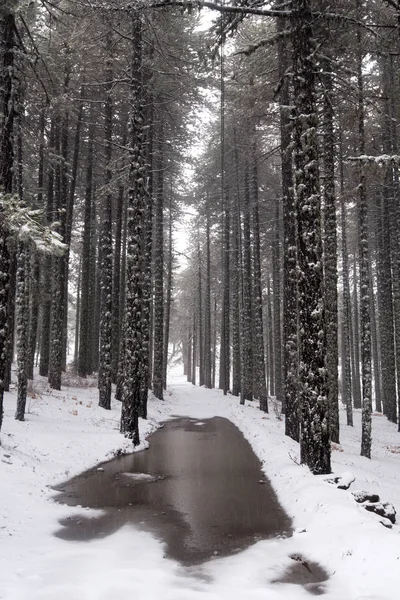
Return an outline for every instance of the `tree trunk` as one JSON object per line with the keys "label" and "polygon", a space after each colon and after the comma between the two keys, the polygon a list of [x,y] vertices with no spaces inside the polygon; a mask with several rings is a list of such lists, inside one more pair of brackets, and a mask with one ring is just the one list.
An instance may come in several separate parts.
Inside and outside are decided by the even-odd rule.
{"label": "tree trunk", "polygon": [[206,202],[206,275],[204,299],[204,381],[205,387],[210,388],[212,387],[212,363],[211,356],[212,352],[211,343],[211,269],[210,246],[210,201],[209,196],[207,193]]}
{"label": "tree trunk", "polygon": [[339,444],[338,360],[338,329],[337,254],[337,232],[335,182],[334,151],[335,142],[333,124],[333,87],[332,62],[328,57],[322,61],[324,90],[323,107],[323,157],[324,179],[324,257],[325,291],[326,355],[327,383],[329,414],[329,432],[331,440]]}
{"label": "tree trunk", "polygon": [[316,132],[317,120],[315,94],[315,76],[316,68],[314,55],[311,12],[309,0],[296,0],[294,4],[293,57],[295,114],[294,143],[295,167],[295,181],[297,196],[298,248],[299,289],[299,328],[300,332],[299,353],[300,364],[299,373],[299,389],[301,412],[301,429],[300,446],[301,462],[306,464],[314,474],[331,473],[330,444],[328,422],[329,414],[328,410],[325,368],[326,344],[325,336],[320,333],[324,331],[324,292],[322,267],[322,251],[320,221],[321,215],[318,162],[318,148]]}
{"label": "tree trunk", "polygon": [[154,249],[154,343],[153,350],[154,354],[153,371],[153,392],[155,396],[161,400],[163,399],[163,351],[164,347],[163,338],[164,314],[164,227],[163,217],[164,197],[164,129],[161,120],[159,135],[159,142],[157,166],[158,173],[157,182],[157,187],[155,196]]}
{"label": "tree trunk", "polygon": [[[366,189],[366,180],[363,167],[360,163],[358,170],[358,189],[359,193],[358,206],[358,231],[360,274],[360,316],[361,350],[362,394],[362,426],[361,455],[370,458],[371,454],[371,427],[372,405],[371,348],[371,331],[370,298],[369,294],[370,284],[368,232],[368,209]],[[362,48],[361,29],[357,27],[357,47],[358,53],[357,76],[358,93],[357,106],[358,134],[358,148],[360,156],[365,154],[364,102],[362,63]],[[360,14],[361,1],[357,0],[357,7]]]}
{"label": "tree trunk", "polygon": [[86,182],[85,192],[83,224],[82,257],[81,290],[79,338],[78,369],[79,376],[86,377],[91,371],[91,362],[92,346],[91,342],[92,324],[92,316],[91,312],[92,308],[90,298],[93,293],[92,283],[93,273],[92,275],[93,263],[91,256],[92,246],[92,205],[93,183],[93,155],[94,133],[94,126],[92,123],[89,128],[88,139]]}
{"label": "tree trunk", "polygon": [[[13,158],[14,100],[13,91],[15,36],[15,20],[14,11],[5,11],[0,18],[0,193],[11,194],[12,190],[13,166]],[[8,246],[8,231],[4,221],[2,200],[0,202],[0,287],[3,292],[0,297],[0,346],[3,350],[0,354],[0,431],[2,426],[3,416],[3,405],[4,387],[7,364],[7,354],[10,331],[8,318],[10,285],[10,258]]]}
{"label": "tree trunk", "polygon": [[143,295],[144,271],[147,267],[145,260],[146,221],[148,208],[148,192],[146,186],[146,123],[144,117],[144,104],[143,83],[141,78],[142,66],[142,28],[140,17],[132,15],[132,39],[130,101],[130,126],[131,138],[130,161],[130,175],[128,199],[127,242],[127,279],[125,303],[124,340],[124,357],[123,402],[121,416],[121,430],[124,435],[132,440],[134,445],[139,444],[139,410],[143,397],[143,379],[147,385],[148,355],[142,345],[143,316],[148,319],[148,315],[143,315]]}
{"label": "tree trunk", "polygon": [[172,207],[172,190],[171,192],[169,206],[169,216],[168,239],[168,256],[167,269],[166,292],[165,310],[164,329],[164,339],[163,362],[163,386],[165,390],[167,386],[168,355],[169,345],[170,322],[172,295],[173,262],[173,243],[172,228],[173,224]]}
{"label": "tree trunk", "polygon": [[241,393],[240,403],[244,404],[246,400],[253,400],[253,356],[252,333],[252,316],[253,312],[252,291],[251,264],[250,214],[249,164],[246,160],[245,169],[244,186],[243,225],[243,240],[242,244],[243,254],[243,299],[242,322],[242,370]]}
{"label": "tree trunk", "polygon": [[28,346],[27,346],[29,326],[29,312],[28,277],[29,255],[28,249],[24,243],[20,241],[18,244],[17,267],[16,300],[17,343],[18,382],[18,387],[17,406],[15,415],[15,419],[24,422],[27,392],[27,381],[28,383],[27,370]]}
{"label": "tree trunk", "polygon": [[99,376],[98,380],[99,394],[99,406],[107,410],[111,408],[112,358],[111,352],[112,348],[112,302],[113,292],[112,288],[113,278],[112,218],[112,194],[111,190],[112,176],[111,162],[112,158],[113,109],[112,92],[113,81],[112,54],[113,38],[111,21],[109,21],[106,37],[106,43],[105,96],[104,136],[105,144],[105,191],[103,195],[102,203],[100,237],[101,257],[100,280],[100,325],[99,332],[100,336],[99,351]]}

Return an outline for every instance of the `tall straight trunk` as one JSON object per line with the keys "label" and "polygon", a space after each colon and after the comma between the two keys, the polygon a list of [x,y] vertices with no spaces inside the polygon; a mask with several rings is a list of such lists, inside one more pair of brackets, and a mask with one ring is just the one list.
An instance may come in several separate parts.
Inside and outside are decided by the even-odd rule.
{"label": "tall straight trunk", "polygon": [[143,347],[143,321],[148,319],[148,313],[143,312],[143,287],[147,270],[146,258],[148,259],[145,247],[147,215],[149,207],[147,184],[146,147],[146,126],[142,74],[142,24],[139,16],[132,15],[130,101],[130,129],[131,135],[127,233],[127,280],[125,300],[124,341],[124,366],[121,420],[121,431],[137,445],[139,441],[139,408],[148,399],[143,397],[144,389],[143,382],[146,382],[145,391],[147,395],[148,357],[148,347]]}
{"label": "tall straight trunk", "polygon": [[192,334],[191,338],[192,340],[192,364],[191,381],[193,385],[196,385],[197,377],[197,319],[196,310],[194,310],[192,326]]}
{"label": "tall straight trunk", "polygon": [[198,246],[197,285],[197,301],[198,323],[198,337],[199,359],[199,385],[202,386],[204,385],[204,347],[203,308],[203,304],[202,265],[202,261],[200,247],[200,240],[198,234]]}
{"label": "tall straight trunk", "polygon": [[342,136],[342,131],[340,127],[339,136],[339,158],[340,180],[340,196],[341,218],[341,244],[343,301],[342,314],[342,338],[341,342],[342,346],[341,358],[342,376],[342,401],[346,407],[347,426],[353,426],[352,393],[351,345],[351,333],[352,329],[349,272],[348,252],[346,222],[346,211],[344,193],[343,151]]}
{"label": "tall straight trunk", "polygon": [[[374,282],[372,258],[370,253],[369,263],[370,275],[370,286],[369,290],[371,307],[371,330],[372,352],[372,358],[374,382],[374,387],[375,405],[376,411],[381,412],[382,408],[381,397],[381,377],[379,351],[378,345],[377,330],[376,307],[376,296],[374,288]],[[371,241],[371,234],[370,239]]]}
{"label": "tall straight trunk", "polygon": [[100,233],[101,260],[100,275],[100,302],[99,353],[99,375],[98,379],[99,395],[99,406],[107,410],[111,409],[112,355],[112,335],[113,259],[112,236],[112,194],[111,190],[112,176],[111,163],[112,159],[113,113],[113,102],[112,98],[113,62],[112,49],[113,43],[112,22],[109,20],[106,36],[105,100],[104,127],[105,153],[105,191],[103,195],[102,202]]}
{"label": "tall straight trunk", "polygon": [[271,289],[270,280],[268,277],[267,286],[267,323],[268,355],[268,362],[269,384],[269,392],[271,396],[275,396],[275,385],[274,352],[273,329],[274,331],[273,323],[272,308]]}
{"label": "tall straight trunk", "polygon": [[279,206],[277,202],[275,210],[275,227],[272,251],[273,273],[273,312],[274,334],[274,368],[275,396],[277,401],[281,403],[283,412],[285,412],[285,405],[282,386],[282,343],[281,320],[281,277],[280,254],[280,230],[279,225],[280,221]]}
{"label": "tall straight trunk", "polygon": [[222,247],[222,267],[223,271],[222,280],[222,295],[221,318],[220,362],[219,381],[219,388],[223,390],[224,396],[228,393],[230,386],[230,218],[229,195],[227,192],[224,199],[222,214],[223,214]]}
{"label": "tall straight trunk", "polygon": [[164,129],[161,115],[161,120],[159,134],[159,141],[157,167],[158,171],[155,198],[154,245],[154,333],[153,350],[154,354],[153,371],[153,392],[156,397],[163,400],[163,353],[164,345],[163,341],[164,311],[164,223],[163,219],[164,197]]}
{"label": "tall straight trunk", "polygon": [[123,331],[125,316],[126,279],[127,245],[127,220],[128,216],[127,205],[127,197],[123,207],[122,244],[121,273],[120,275],[121,279],[119,303],[119,328],[120,334],[119,341],[118,364],[115,399],[122,401],[123,393],[124,362],[125,342]]}
{"label": "tall straight trunk", "polygon": [[27,375],[28,379],[33,379],[34,375],[34,360],[36,351],[39,313],[39,297],[40,265],[39,258],[34,249],[31,251],[28,281],[29,291],[28,295],[29,299],[29,326],[27,346]]}
{"label": "tall straight trunk", "polygon": [[15,330],[15,316],[16,311],[15,309],[16,283],[17,261],[17,252],[13,249],[10,253],[9,282],[8,297],[8,335],[4,347],[5,347],[6,361],[4,380],[4,391],[10,391],[10,387],[12,374],[12,365],[14,360]]}
{"label": "tall straight trunk", "polygon": [[[115,237],[113,261],[112,310],[112,349],[111,353],[112,365],[112,382],[117,384],[117,379],[119,359],[120,338],[121,334],[120,309],[121,281],[121,267],[122,245],[123,218],[125,189],[121,183],[118,188],[118,194],[115,219]],[[125,139],[122,145],[126,145]]]}
{"label": "tall straight trunk", "polygon": [[80,322],[81,300],[81,291],[82,279],[81,275],[82,263],[82,257],[79,261],[78,272],[77,290],[76,305],[75,332],[74,357],[74,363],[75,369],[77,372],[79,349],[79,342],[80,332],[79,328]]}
{"label": "tall straight trunk", "polygon": [[171,192],[169,204],[169,214],[168,237],[168,255],[167,268],[166,291],[165,311],[164,328],[163,375],[163,386],[165,390],[167,386],[168,353],[169,345],[170,323],[172,296],[173,263],[173,242],[172,231],[173,227],[172,202],[172,192]]}
{"label": "tall straight trunk", "polygon": [[93,287],[91,303],[93,307],[93,327],[91,339],[92,345],[92,366],[91,371],[97,372],[99,368],[100,344],[100,321],[101,287],[101,274],[102,252],[102,248],[99,242],[100,236],[100,221],[98,217],[96,209],[97,205],[96,198],[96,190],[94,190],[93,196],[94,202],[93,211],[95,215],[94,219],[95,223],[92,227],[93,234],[92,243],[96,250],[92,252],[93,254],[93,264],[94,262],[93,273],[94,283]]}
{"label": "tall straight trunk", "polygon": [[204,381],[205,387],[210,388],[212,387],[212,362],[211,357],[212,353],[211,342],[211,273],[210,242],[210,201],[209,196],[207,193],[206,202],[206,273],[204,297]]}
{"label": "tall straight trunk", "polygon": [[[68,289],[69,271],[70,249],[74,208],[75,200],[75,195],[77,183],[80,149],[80,144],[83,116],[84,101],[83,100],[85,87],[81,86],[76,126],[74,140],[71,172],[69,180],[70,182],[67,200],[66,201],[66,225],[65,242],[67,245],[67,250],[64,258],[66,271],[65,278],[66,283],[64,291],[64,301],[66,308],[68,305]],[[66,365],[66,361],[68,321],[68,310],[64,310],[64,320],[63,329],[64,333],[63,354],[63,368],[65,371]]]}
{"label": "tall straight trunk", "polygon": [[[366,188],[366,179],[363,166],[360,164],[358,168],[358,238],[360,269],[360,316],[361,350],[362,396],[362,424],[361,455],[370,458],[371,454],[371,427],[372,405],[372,382],[371,359],[371,320],[370,297],[369,293],[370,285],[368,232],[368,208]],[[358,90],[357,107],[358,133],[358,149],[360,156],[365,154],[364,98],[362,66],[362,38],[361,28],[357,28],[357,50],[358,54],[357,67],[357,86]],[[361,0],[357,0],[357,8],[361,19]]]}
{"label": "tall straight trunk", "polygon": [[[52,304],[50,334],[50,348],[49,371],[48,380],[51,388],[57,390],[61,390],[61,379],[63,355],[63,335],[64,313],[65,308],[64,303],[64,291],[66,270],[64,257],[52,256]],[[65,240],[65,193],[64,169],[60,161],[56,164],[55,183],[55,204],[54,202],[55,213],[59,224],[58,231],[63,241]],[[56,153],[60,156],[64,148],[64,133],[65,123],[62,119],[62,127],[56,125],[55,140],[55,145]]]}
{"label": "tall straight trunk", "polygon": [[268,413],[268,397],[266,385],[265,362],[264,337],[263,324],[262,295],[261,257],[260,248],[259,196],[258,191],[259,190],[255,129],[253,133],[254,138],[253,142],[252,153],[253,166],[251,182],[252,186],[252,207],[253,271],[254,324],[254,381],[254,385],[261,410]]}
{"label": "tall straight trunk", "polygon": [[187,339],[187,381],[191,383],[192,377],[192,333],[191,326],[189,323],[187,326],[187,333],[186,331]]}
{"label": "tall straight trunk", "polygon": [[252,294],[251,259],[250,207],[249,170],[248,160],[246,161],[244,179],[244,183],[243,224],[243,239],[242,243],[243,259],[243,299],[242,322],[242,354],[243,358],[242,363],[241,400],[241,404],[245,404],[245,400],[253,400],[253,356],[252,333],[252,321],[253,309]]}
{"label": "tall straight trunk", "polygon": [[[283,368],[285,411],[285,434],[298,442],[299,439],[298,362],[297,302],[297,274],[296,267],[297,263],[296,240],[296,217],[293,188],[293,183],[291,135],[292,123],[290,108],[290,95],[289,78],[287,74],[289,59],[286,39],[282,37],[278,42],[278,66],[281,83],[279,100],[280,106],[281,165],[282,196],[283,214],[283,354]],[[287,25],[286,19],[278,18],[277,27],[279,34],[284,31]]]}
{"label": "tall straight trunk", "polygon": [[84,207],[84,214],[81,268],[81,289],[79,339],[78,366],[78,374],[82,377],[86,377],[91,371],[91,345],[92,319],[90,297],[93,292],[91,288],[91,273],[93,265],[91,258],[92,242],[91,238],[92,220],[93,171],[94,124],[90,124],[88,135],[87,165]]}
{"label": "tall straight trunk", "polygon": [[297,199],[299,294],[299,329],[301,333],[299,343],[299,389],[301,412],[301,427],[300,446],[301,462],[306,464],[314,474],[322,474],[331,472],[329,431],[328,424],[328,409],[325,368],[326,344],[325,336],[320,333],[324,331],[324,283],[321,269],[322,259],[321,228],[321,202],[319,184],[316,101],[315,96],[315,55],[313,46],[312,17],[309,0],[297,0],[292,4],[295,10],[293,22],[293,71],[295,114],[294,136],[295,180]]}
{"label": "tall straight trunk", "polygon": [[[148,178],[148,204],[146,230],[147,267],[148,271],[146,275],[146,287],[145,291],[148,310],[148,332],[147,336],[148,358],[147,385],[148,389],[152,389],[153,371],[154,322],[153,281],[153,223],[154,201],[154,178],[155,164],[154,141],[154,131],[155,127],[154,118],[154,96],[152,90],[148,95],[148,114],[149,124],[147,144],[147,163],[150,164]],[[150,51],[150,56],[152,56],[154,49],[152,45]]]}
{"label": "tall straight trunk", "polygon": [[217,300],[215,296],[214,296],[213,319],[213,329],[212,352],[212,388],[215,388],[216,384],[216,365],[217,343]]}
{"label": "tall straight trunk", "polygon": [[351,345],[353,358],[352,359],[352,371],[353,393],[353,398],[354,408],[360,409],[362,405],[361,398],[360,369],[360,336],[359,313],[358,286],[357,269],[356,253],[354,253],[353,268],[353,316],[352,341]]}
{"label": "tall straight trunk", "polygon": [[[69,127],[70,119],[68,103],[62,118],[60,144],[60,207],[61,225],[60,229],[64,243],[68,244],[67,233],[67,220],[69,197],[69,188],[70,174],[68,173],[69,161]],[[64,268],[64,273],[59,277],[60,293],[60,318],[62,318],[61,347],[61,354],[60,363],[57,367],[60,371],[59,379],[61,383],[61,371],[66,371],[68,347],[68,284],[69,250],[59,258],[60,268]],[[64,94],[66,97],[69,89],[69,84],[71,68],[68,56],[70,51],[67,46],[66,55]]]}
{"label": "tall straight trunk", "polygon": [[[232,228],[231,274],[230,280],[231,284],[232,320],[232,395],[239,396],[241,383],[241,349],[240,326],[240,320],[241,316],[240,311],[241,279],[240,240],[240,200],[237,192],[236,197],[235,211],[233,211]],[[209,244],[209,225],[207,220],[207,244]],[[207,265],[207,271],[210,266]]]}
{"label": "tall straight trunk", "polygon": [[324,72],[323,79],[324,87],[323,110],[323,159],[324,181],[324,257],[326,346],[327,351],[326,358],[328,400],[329,412],[329,431],[331,440],[339,444],[338,353],[338,326],[337,255],[337,230],[335,184],[335,168],[334,163],[335,141],[333,123],[333,87],[332,62],[328,57],[323,60],[322,66]]}
{"label": "tall straight trunk", "polygon": [[[13,155],[14,104],[13,89],[14,67],[15,33],[15,15],[11,9],[9,12],[4,11],[0,17],[0,193],[11,194],[12,190],[13,166]],[[0,298],[0,346],[1,350],[0,355],[0,431],[2,426],[3,416],[3,402],[5,378],[9,348],[10,335],[8,315],[9,309],[10,277],[10,258],[8,246],[8,231],[4,220],[2,200],[0,202],[0,287],[2,291]]]}
{"label": "tall straight trunk", "polygon": [[[37,342],[37,335],[38,329],[40,296],[39,292],[40,272],[40,261],[37,253],[32,252],[31,263],[32,276],[30,279],[30,291],[29,295],[30,307],[29,311],[30,315],[29,335],[28,344],[28,365],[27,370],[29,379],[33,379],[34,371],[34,365]],[[44,155],[45,143],[45,132],[46,114],[44,106],[40,111],[39,126],[39,141],[38,164],[38,191],[35,203],[38,209],[43,209],[44,181],[44,167],[45,159]]]}
{"label": "tall straight trunk", "polygon": [[[40,353],[39,374],[44,377],[48,376],[49,369],[51,312],[52,302],[51,286],[52,276],[52,258],[46,255],[42,258],[41,265],[41,288],[42,292],[41,299],[41,319],[40,326],[41,336]],[[51,119],[48,150],[49,158],[48,163],[47,184],[45,222],[48,225],[53,222],[55,173],[55,165],[53,157],[55,153],[55,140],[56,118],[53,114]]]}
{"label": "tall straight trunk", "polygon": [[[122,247],[123,225],[123,219],[125,190],[124,185],[120,182],[118,189],[117,199],[113,211],[114,233],[115,238],[113,255],[112,260],[112,343],[111,355],[112,361],[111,367],[112,371],[112,383],[116,382],[118,367],[119,341],[120,333],[120,307],[121,285],[121,265]],[[126,139],[124,139],[122,145],[126,146]]]}
{"label": "tall straight trunk", "polygon": [[29,290],[28,283],[29,253],[26,245],[21,240],[18,244],[17,263],[16,304],[17,342],[18,383],[18,392],[15,419],[24,422],[27,393],[27,386],[28,378],[27,374],[28,360],[28,347],[27,343],[28,339],[29,323]]}
{"label": "tall straight trunk", "polygon": [[[387,164],[382,192],[381,209],[381,235],[379,253],[379,284],[381,299],[380,330],[381,338],[382,373],[382,381],[383,401],[385,413],[391,422],[397,422],[396,399],[396,370],[393,297],[392,262],[391,243],[398,234],[397,228],[391,225],[391,220],[393,220],[391,195],[393,194],[393,172],[391,167]],[[391,137],[392,120],[390,116],[387,79],[387,60],[383,61],[383,92],[386,97],[383,121],[383,153],[392,154]]]}

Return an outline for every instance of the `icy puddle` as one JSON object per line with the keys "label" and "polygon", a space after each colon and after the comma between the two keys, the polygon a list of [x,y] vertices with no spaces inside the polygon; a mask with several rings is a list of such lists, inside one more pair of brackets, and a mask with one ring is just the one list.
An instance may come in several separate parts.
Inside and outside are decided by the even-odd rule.
{"label": "icy puddle", "polygon": [[96,516],[90,514],[71,517],[61,522],[62,527],[55,535],[66,540],[86,541],[110,535],[126,524],[133,524],[153,533],[164,542],[166,555],[186,565],[198,564],[214,557],[228,556],[246,548],[259,540],[275,537],[292,535],[291,521],[280,505],[272,487],[261,470],[260,462],[239,430],[227,419],[217,417],[207,420],[181,418],[168,421],[150,437],[150,449],[123,456],[102,464],[58,486],[56,500],[71,506],[79,506],[103,510]]}

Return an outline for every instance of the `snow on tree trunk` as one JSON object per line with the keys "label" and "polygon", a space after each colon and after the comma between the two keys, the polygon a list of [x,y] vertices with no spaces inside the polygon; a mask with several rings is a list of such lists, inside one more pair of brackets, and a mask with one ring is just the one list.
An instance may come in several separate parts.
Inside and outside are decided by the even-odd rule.
{"label": "snow on tree trunk", "polygon": [[207,388],[212,388],[211,341],[211,268],[210,245],[210,201],[209,196],[207,193],[206,202],[206,278],[205,285],[204,318],[204,383]]}
{"label": "snow on tree trunk", "polygon": [[163,354],[164,300],[164,224],[163,216],[164,200],[164,129],[161,116],[160,129],[158,133],[159,141],[157,167],[157,181],[155,197],[155,203],[154,242],[154,333],[153,350],[154,354],[153,367],[153,392],[156,397],[163,400]]}
{"label": "snow on tree trunk", "polygon": [[324,90],[323,105],[323,159],[324,181],[324,264],[325,286],[325,315],[327,354],[326,359],[330,438],[334,443],[339,443],[339,412],[338,389],[338,336],[337,263],[337,234],[336,211],[335,182],[334,150],[335,144],[333,125],[333,76],[331,70],[332,61],[329,56],[322,61]]}
{"label": "snow on tree trunk", "polygon": [[241,395],[240,401],[243,405],[246,400],[253,400],[253,356],[252,333],[252,315],[253,313],[251,267],[251,248],[250,211],[249,166],[246,160],[244,178],[244,200],[242,209],[243,213],[243,239],[242,243],[243,259],[243,297],[242,320],[242,366]]}
{"label": "snow on tree trunk", "polygon": [[253,136],[252,157],[253,163],[251,183],[252,190],[252,206],[253,272],[254,323],[254,343],[253,347],[254,355],[254,378],[256,397],[259,401],[260,410],[268,413],[268,397],[266,385],[265,364],[264,336],[263,325],[262,294],[261,260],[260,245],[260,234],[258,184],[258,173],[257,162],[256,141],[255,137],[256,131],[254,127]]}
{"label": "snow on tree trunk", "polygon": [[112,158],[113,109],[112,92],[113,69],[112,64],[113,59],[112,54],[113,38],[111,21],[109,21],[106,37],[106,45],[105,92],[106,96],[105,103],[104,126],[105,152],[105,190],[102,201],[100,240],[101,251],[100,286],[100,326],[99,363],[99,406],[108,410],[111,408],[112,351],[112,298],[113,266],[112,229],[112,194],[111,190],[112,174],[111,164]]}
{"label": "snow on tree trunk", "polygon": [[314,474],[329,473],[331,469],[325,358],[326,354],[326,342],[324,328],[324,298],[321,237],[321,202],[319,184],[318,149],[316,130],[317,124],[315,93],[315,73],[316,69],[311,25],[312,19],[309,0],[296,0],[294,4],[293,35],[293,66],[295,115],[294,136],[295,178],[297,206],[298,238],[299,302],[299,356],[300,360],[299,377],[299,392],[301,412],[301,425],[300,446],[301,462],[306,464]]}
{"label": "snow on tree trunk", "polygon": [[91,371],[91,338],[92,328],[90,295],[94,292],[91,289],[91,273],[92,267],[91,254],[92,242],[91,244],[93,178],[93,155],[94,133],[94,125],[90,124],[88,134],[88,142],[86,166],[86,180],[84,204],[83,217],[82,262],[81,291],[81,300],[79,336],[78,367],[78,374],[82,377],[86,377]]}
{"label": "snow on tree trunk", "polygon": [[17,265],[16,300],[17,363],[18,367],[18,392],[15,419],[24,422],[27,393],[27,384],[28,380],[27,373],[28,343],[29,320],[28,316],[29,300],[28,291],[29,253],[25,243],[20,241],[18,244]]}
{"label": "snow on tree trunk", "polygon": [[[285,434],[299,442],[299,410],[298,387],[298,342],[297,319],[297,299],[298,295],[297,278],[296,215],[294,197],[292,162],[292,124],[290,110],[290,96],[289,79],[287,74],[288,62],[288,56],[287,41],[282,37],[278,42],[278,58],[279,76],[281,80],[280,95],[279,99],[280,105],[281,166],[281,171],[283,206],[283,350],[284,354],[283,367],[285,410]],[[278,33],[284,31],[286,24],[284,19],[278,17],[277,24]]]}
{"label": "snow on tree trunk", "polygon": [[143,377],[147,382],[148,356],[142,346],[143,318],[142,304],[143,298],[143,274],[146,267],[144,260],[146,253],[146,214],[148,207],[147,175],[145,146],[146,136],[144,113],[144,100],[142,80],[142,39],[140,18],[134,15],[132,19],[132,42],[129,125],[131,138],[130,157],[130,174],[128,198],[127,235],[127,268],[124,325],[123,331],[124,345],[123,392],[122,397],[121,430],[124,435],[132,440],[134,445],[139,444],[139,425],[138,421]]}
{"label": "snow on tree trunk", "polygon": [[[358,229],[360,276],[360,316],[361,350],[362,394],[362,424],[361,455],[370,458],[371,454],[371,427],[372,405],[372,382],[371,359],[371,341],[370,288],[368,229],[368,208],[366,188],[366,179],[363,166],[359,162],[358,169],[358,190],[359,194],[358,205]],[[358,131],[358,148],[360,156],[365,154],[364,98],[362,66],[362,44],[361,29],[357,27],[357,49],[358,53],[357,72],[357,86],[358,90],[357,109]],[[358,13],[360,13],[361,1],[357,0]]]}
{"label": "snow on tree trunk", "polygon": [[[15,19],[14,14],[10,9],[9,13],[5,6],[0,14],[0,193],[8,194],[12,193],[13,161],[13,137],[14,115],[13,80],[15,33]],[[4,381],[8,362],[9,338],[9,323],[8,319],[9,307],[10,279],[10,257],[7,243],[8,239],[8,232],[5,222],[3,211],[2,200],[0,200],[0,330],[0,431],[2,426],[3,414]]]}

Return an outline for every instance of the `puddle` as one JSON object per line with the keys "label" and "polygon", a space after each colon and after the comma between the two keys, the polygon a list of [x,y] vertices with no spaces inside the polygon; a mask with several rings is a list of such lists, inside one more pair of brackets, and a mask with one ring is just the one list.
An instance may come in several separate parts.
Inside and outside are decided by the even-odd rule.
{"label": "puddle", "polygon": [[327,581],[329,577],[328,573],[317,563],[307,560],[300,556],[296,555],[291,557],[294,562],[279,578],[274,580],[272,583],[288,583],[302,585],[310,594],[317,595],[321,595],[325,593],[325,588],[323,583]]}
{"label": "puddle", "polygon": [[133,524],[153,533],[164,542],[166,555],[186,565],[198,564],[211,558],[230,555],[248,547],[257,541],[268,538],[292,535],[291,521],[280,505],[273,489],[261,470],[261,464],[242,434],[229,420],[217,417],[207,420],[180,418],[167,422],[150,437],[150,449],[119,457],[100,465],[56,487],[58,502],[73,506],[80,506],[103,510],[99,516],[81,515],[65,519],[61,523],[62,527],[55,535],[66,540],[86,541],[110,535],[126,524]]}

